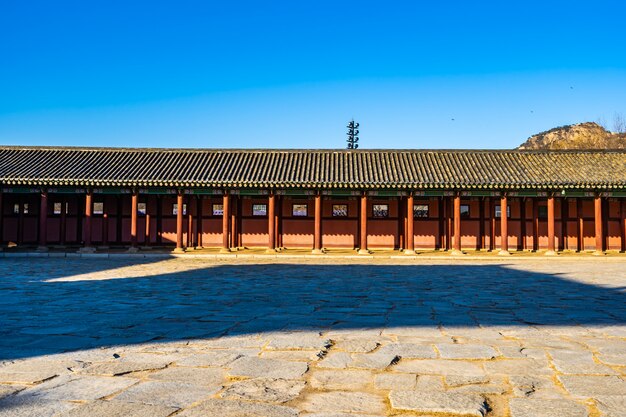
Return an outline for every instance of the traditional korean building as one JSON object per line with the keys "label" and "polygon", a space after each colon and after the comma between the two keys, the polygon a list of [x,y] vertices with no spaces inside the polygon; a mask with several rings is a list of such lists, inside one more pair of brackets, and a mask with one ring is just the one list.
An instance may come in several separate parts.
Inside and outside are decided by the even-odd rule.
{"label": "traditional korean building", "polygon": [[200,247],[213,247],[228,251],[238,248],[307,248],[318,254],[326,248],[349,248],[364,254],[373,249],[400,249],[412,254],[417,249],[460,251],[465,250],[496,250],[504,255],[512,250],[545,250],[549,253],[564,250],[626,250],[626,151],[414,150],[264,150],[71,148],[49,147],[0,147],[0,236],[2,245],[33,246],[43,251],[52,246],[81,246],[84,252],[99,247],[128,247],[132,251],[142,246],[170,246],[177,251]]}

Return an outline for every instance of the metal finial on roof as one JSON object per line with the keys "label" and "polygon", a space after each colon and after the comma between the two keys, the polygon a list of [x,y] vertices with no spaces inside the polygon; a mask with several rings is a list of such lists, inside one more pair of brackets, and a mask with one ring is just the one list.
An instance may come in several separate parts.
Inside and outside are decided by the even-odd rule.
{"label": "metal finial on roof", "polygon": [[358,127],[359,129],[359,123],[352,120],[347,125],[348,130],[347,149],[358,149],[358,144],[359,138],[358,136],[359,132]]}

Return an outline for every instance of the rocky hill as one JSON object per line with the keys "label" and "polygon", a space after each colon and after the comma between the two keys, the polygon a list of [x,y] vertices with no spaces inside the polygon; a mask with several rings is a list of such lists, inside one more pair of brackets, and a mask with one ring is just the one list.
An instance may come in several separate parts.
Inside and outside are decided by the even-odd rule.
{"label": "rocky hill", "polygon": [[626,149],[626,133],[615,133],[611,132],[594,122],[576,124],[558,127],[532,136],[517,148],[521,150],[536,149]]}

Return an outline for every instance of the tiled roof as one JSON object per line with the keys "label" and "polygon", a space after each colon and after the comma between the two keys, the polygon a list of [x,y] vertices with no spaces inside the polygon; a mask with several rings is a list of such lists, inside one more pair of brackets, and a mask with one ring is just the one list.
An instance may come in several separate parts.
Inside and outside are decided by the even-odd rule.
{"label": "tiled roof", "polygon": [[0,183],[7,185],[162,187],[227,187],[260,188],[266,187],[363,188],[371,189],[382,188],[416,189],[433,188],[483,188],[492,189],[513,188],[626,188],[626,151],[542,151],[494,150],[244,150],[210,149],[127,149],[105,148],[17,147],[0,147]]}

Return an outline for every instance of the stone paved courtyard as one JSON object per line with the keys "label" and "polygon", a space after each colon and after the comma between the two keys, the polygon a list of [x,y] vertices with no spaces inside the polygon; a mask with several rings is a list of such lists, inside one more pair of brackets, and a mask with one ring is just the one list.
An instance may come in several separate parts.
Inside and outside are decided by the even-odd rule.
{"label": "stone paved courtyard", "polygon": [[368,260],[358,264],[348,260],[266,260],[221,262],[195,259],[7,259],[0,261],[0,416],[140,416],[301,417],[428,416],[593,417],[626,415],[626,268],[625,259],[543,259],[466,261],[442,260]]}

